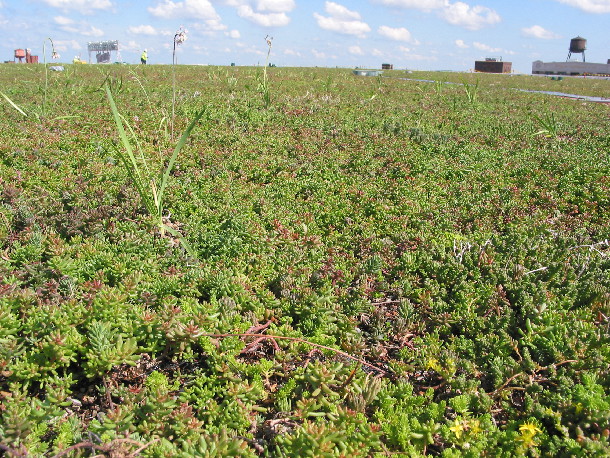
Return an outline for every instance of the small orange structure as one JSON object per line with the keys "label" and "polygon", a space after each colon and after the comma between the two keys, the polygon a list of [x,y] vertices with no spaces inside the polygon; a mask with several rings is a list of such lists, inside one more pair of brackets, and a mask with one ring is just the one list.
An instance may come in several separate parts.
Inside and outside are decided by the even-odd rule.
{"label": "small orange structure", "polygon": [[16,49],[14,53],[14,59],[19,59],[19,63],[23,63],[23,59],[25,59],[25,63],[38,63],[38,56],[32,56],[29,49]]}
{"label": "small orange structure", "polygon": [[22,63],[22,58],[23,60],[26,56],[26,51],[23,49],[16,49],[14,53],[14,59],[19,59],[19,62]]}

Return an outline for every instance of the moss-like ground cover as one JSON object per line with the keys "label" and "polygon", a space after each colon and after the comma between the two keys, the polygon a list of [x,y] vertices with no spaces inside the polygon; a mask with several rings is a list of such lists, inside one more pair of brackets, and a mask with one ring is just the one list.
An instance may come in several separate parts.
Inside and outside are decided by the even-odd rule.
{"label": "moss-like ground cover", "polygon": [[[179,156],[165,191],[165,222],[175,233],[161,231],[145,208],[116,152],[121,146],[104,87],[108,86],[152,170],[163,171],[176,143],[170,134],[172,90],[170,66],[66,66],[65,72],[49,74],[45,117],[40,110],[45,89],[44,66],[1,65],[0,89],[27,117],[1,98],[0,177],[0,447],[6,456],[388,456],[392,454],[458,456],[608,456],[610,409],[610,231],[610,106],[510,90],[516,88],[609,96],[609,81],[457,74],[386,72],[382,78],[355,77],[348,69],[268,69],[267,96],[261,92],[262,70],[253,68],[176,67],[175,131],[180,133],[203,107],[205,112]],[[460,82],[466,86],[405,81],[402,77]],[[195,257],[188,254],[175,231],[187,240]]]}

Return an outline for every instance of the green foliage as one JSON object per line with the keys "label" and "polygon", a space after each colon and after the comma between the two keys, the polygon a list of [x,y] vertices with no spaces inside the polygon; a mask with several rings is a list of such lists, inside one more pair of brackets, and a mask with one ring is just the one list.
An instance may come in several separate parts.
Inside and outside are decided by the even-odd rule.
{"label": "green foliage", "polygon": [[[6,455],[151,456],[373,456],[392,454],[448,456],[605,456],[609,455],[610,251],[607,109],[604,105],[587,104],[505,88],[548,89],[545,77],[480,75],[462,87],[466,75],[416,73],[414,79],[443,81],[434,84],[397,78],[355,78],[343,69],[273,69],[265,68],[170,67],[66,66],[66,71],[49,76],[47,108],[61,116],[52,126],[31,122],[8,103],[0,159],[0,442]],[[44,68],[34,71],[38,78],[23,78],[24,66],[5,65],[0,70],[1,91],[25,113],[37,113],[29,94],[38,92]],[[159,111],[173,95],[173,76],[180,88],[175,120],[177,130],[191,133],[182,144],[169,144],[169,116]],[[565,79],[571,93],[607,95],[607,80]],[[174,249],[180,238],[162,225],[190,236],[193,257]],[[120,97],[122,115],[102,116],[98,108]],[[532,121],[550,132],[556,129],[553,142],[532,135]],[[192,132],[201,104],[205,104],[207,130]],[[117,151],[106,149],[110,133],[118,131],[122,144]],[[553,113],[549,129],[543,113]],[[532,118],[534,105],[543,122]]]}
{"label": "green foliage", "polygon": [[139,355],[134,354],[137,350],[136,338],[126,338],[121,334],[117,334],[111,323],[107,323],[95,321],[90,324],[88,335],[90,347],[85,356],[87,360],[84,366],[85,374],[89,377],[93,377],[101,375],[108,371],[114,366],[125,363],[133,365],[139,359]]}
{"label": "green foliage", "polygon": [[326,420],[305,421],[301,426],[291,433],[276,436],[276,444],[275,455],[280,456],[300,456],[323,457],[348,456],[361,457],[369,456],[371,450],[378,450],[380,444],[379,437],[363,415],[339,408],[336,421],[331,423]]}

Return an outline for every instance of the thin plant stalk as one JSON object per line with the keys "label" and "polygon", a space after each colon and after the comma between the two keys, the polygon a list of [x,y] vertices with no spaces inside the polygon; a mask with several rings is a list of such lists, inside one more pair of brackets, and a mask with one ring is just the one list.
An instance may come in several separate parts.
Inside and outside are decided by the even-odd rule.
{"label": "thin plant stalk", "polygon": [[174,140],[174,126],[175,114],[176,92],[176,79],[175,75],[176,57],[176,50],[177,46],[183,43],[187,38],[187,30],[181,26],[174,36],[173,43],[172,68],[172,106],[171,129],[171,139]]}
{"label": "thin plant stalk", "polygon": [[176,79],[175,74],[176,56],[175,58],[176,50],[176,34],[174,37],[173,47],[172,68],[172,103],[171,126],[171,138],[173,141],[174,135],[174,126],[175,112],[176,90]]}
{"label": "thin plant stalk", "polygon": [[42,117],[44,118],[46,112],[46,108],[48,85],[48,67],[46,59],[46,43],[47,39],[51,44],[52,48],[52,59],[57,59],[61,56],[55,51],[53,40],[49,37],[43,41],[43,59],[45,71],[45,83],[43,96]]}
{"label": "thin plant stalk", "polygon": [[[148,102],[149,106],[152,112],[155,108],[151,101],[151,100],[145,88],[136,73],[131,69],[130,72],[142,90]],[[168,123],[167,112],[164,110],[162,110],[163,117],[159,123],[159,130],[163,129],[165,134],[166,139],[168,135]]]}
{"label": "thin plant stalk", "polygon": [[267,68],[269,65],[270,55],[272,47],[272,43],[273,37],[266,36],[265,39],[268,46],[268,51],[266,59],[266,62],[263,73],[263,83],[266,88],[267,86],[267,81],[268,83],[267,76]]}
{"label": "thin plant stalk", "polygon": [[266,108],[270,106],[271,101],[268,81],[267,70],[269,63],[270,55],[272,47],[272,43],[273,37],[269,37],[268,34],[265,38],[268,47],[268,51],[265,66],[263,70],[263,80],[262,87],[263,99]]}

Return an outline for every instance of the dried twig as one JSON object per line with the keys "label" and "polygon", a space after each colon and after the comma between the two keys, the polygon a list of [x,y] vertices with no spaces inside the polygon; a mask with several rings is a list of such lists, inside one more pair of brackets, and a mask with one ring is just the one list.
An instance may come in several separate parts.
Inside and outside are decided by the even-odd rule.
{"label": "dried twig", "polygon": [[572,249],[585,248],[589,248],[589,251],[594,251],[601,255],[603,257],[608,256],[608,253],[603,252],[597,249],[596,246],[603,246],[610,247],[610,241],[607,239],[603,240],[603,241],[591,244],[578,245],[570,248]]}
{"label": "dried twig", "polygon": [[376,306],[392,304],[398,304],[402,302],[401,300],[384,300],[386,301],[378,302],[372,302],[371,305]]}
{"label": "dried twig", "polygon": [[516,387],[506,388],[513,380],[522,375],[526,375],[530,378],[530,384],[535,377],[539,377],[539,372],[543,371],[547,371],[551,368],[555,369],[566,364],[574,363],[579,362],[576,360],[565,360],[560,362],[551,364],[545,367],[540,367],[534,370],[532,374],[527,374],[523,372],[520,372],[512,376],[504,383],[498,388],[490,393],[488,395],[493,396],[506,389],[517,390],[525,390],[521,387]]}
{"label": "dried twig", "polygon": [[536,269],[526,272],[523,274],[524,276],[529,274],[541,271],[547,270],[549,268],[547,267],[543,267]]}
{"label": "dried twig", "polygon": [[497,389],[490,393],[489,392],[490,396],[493,396],[497,394],[501,391],[505,389],[513,380],[522,375],[526,375],[522,372],[518,372],[520,373],[515,374],[509,378],[506,382],[499,387]]}
{"label": "dried twig", "polygon": [[330,351],[359,363],[371,369],[379,372],[383,374],[388,374],[388,372],[359,358],[337,349],[323,345],[308,341],[301,338],[273,335],[264,335],[252,333],[228,333],[220,334],[206,333],[201,336],[204,336],[214,338],[239,337],[254,337],[262,339],[279,340],[287,340],[306,344],[316,348]]}
{"label": "dried twig", "polygon": [[29,453],[22,444],[18,449],[14,449],[8,446],[1,443],[0,444],[0,451],[6,453],[6,456],[15,457],[22,457],[27,458],[29,455],[30,457]]}
{"label": "dried twig", "polygon": [[105,387],[105,394],[109,409],[113,409],[115,408],[115,404],[112,400],[110,386],[108,379],[105,376],[103,379],[103,383]]}

